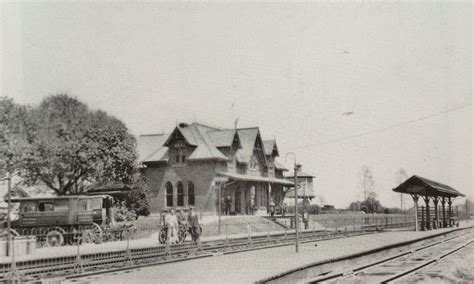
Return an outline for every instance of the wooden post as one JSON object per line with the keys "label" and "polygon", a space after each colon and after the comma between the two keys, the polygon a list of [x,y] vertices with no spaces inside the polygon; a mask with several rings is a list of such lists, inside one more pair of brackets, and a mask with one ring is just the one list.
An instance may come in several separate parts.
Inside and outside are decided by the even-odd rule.
{"label": "wooden post", "polygon": [[439,222],[438,205],[439,200],[438,196],[434,197],[433,198],[434,207],[435,219],[435,224],[434,229],[437,229],[439,226]]}
{"label": "wooden post", "polygon": [[448,197],[448,214],[449,226],[451,226],[452,221],[451,221],[453,216],[452,211],[452,202],[451,197]]}
{"label": "wooden post", "polygon": [[426,196],[423,197],[423,198],[425,202],[426,206],[426,229],[429,230],[431,229],[431,223],[430,225],[431,220],[430,215],[430,207],[429,203],[430,201],[430,197]]}
{"label": "wooden post", "polygon": [[419,196],[417,194],[413,194],[410,196],[412,196],[414,203],[415,225],[415,231],[419,231],[418,216],[418,202]]}
{"label": "wooden post", "polygon": [[446,198],[444,197],[443,196],[441,200],[442,208],[442,216],[443,222],[442,220],[443,226],[443,228],[446,228],[447,227],[446,216],[446,210],[445,206],[446,202]]}

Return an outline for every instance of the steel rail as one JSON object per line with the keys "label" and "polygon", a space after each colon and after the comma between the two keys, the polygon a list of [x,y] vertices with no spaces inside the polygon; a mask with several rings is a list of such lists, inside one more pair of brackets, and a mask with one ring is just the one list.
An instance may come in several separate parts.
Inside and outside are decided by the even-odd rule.
{"label": "steel rail", "polygon": [[[398,259],[404,256],[413,254],[427,249],[432,248],[437,246],[464,236],[473,233],[470,231],[440,241],[436,241],[427,245],[423,245],[417,248],[406,251],[365,265],[360,266],[351,270],[338,272],[329,274],[326,272],[324,276],[320,276],[306,281],[306,283],[318,283],[345,277],[349,275],[354,276],[369,270]],[[428,264],[424,263],[420,265],[421,267],[416,266],[416,267],[407,271],[398,274],[393,276],[393,280],[401,277],[407,274],[411,271],[416,271],[429,264],[435,262],[440,259],[463,248],[468,245],[474,241],[469,241],[468,243],[463,245],[459,248],[457,248],[444,255],[441,257],[437,257],[430,259]],[[382,283],[387,283],[392,281],[392,277],[383,281]]]}
{"label": "steel rail", "polygon": [[[23,261],[17,262],[17,268],[23,277],[37,277],[43,275],[54,275],[59,276],[64,275],[68,278],[80,277],[87,274],[95,274],[106,273],[117,268],[121,270],[185,260],[192,259],[199,257],[208,257],[218,253],[228,254],[260,249],[292,245],[295,239],[294,232],[273,235],[264,235],[252,237],[250,240],[246,237],[235,239],[202,242],[200,246],[190,242],[182,244],[169,246],[161,245],[145,248],[128,248],[129,252],[122,250],[81,255],[81,272],[77,272],[78,265],[76,255],[65,256],[54,258],[40,259]],[[376,232],[375,230],[358,230],[354,231],[306,231],[301,233],[300,237],[302,242],[311,242],[358,235],[368,234]],[[0,265],[0,281],[5,280],[10,268],[7,262]]]}
{"label": "steel rail", "polygon": [[465,248],[474,242],[474,240],[472,240],[448,252],[441,255],[442,256],[437,256],[414,267],[405,271],[399,273],[382,281],[382,283],[389,283],[395,280],[398,280],[402,278],[410,275],[418,271],[431,264],[435,263],[444,258]]}

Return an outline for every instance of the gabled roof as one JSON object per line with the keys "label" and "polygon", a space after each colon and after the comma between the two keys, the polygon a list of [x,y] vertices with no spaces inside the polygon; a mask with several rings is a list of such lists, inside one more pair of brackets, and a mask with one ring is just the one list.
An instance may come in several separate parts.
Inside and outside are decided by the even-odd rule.
{"label": "gabled roof", "polygon": [[163,134],[151,134],[147,135],[140,135],[138,141],[137,145],[139,158],[138,159],[139,162],[158,161],[166,161],[168,158],[168,148],[163,146],[164,142],[165,142],[169,135]]}
{"label": "gabled roof", "polygon": [[466,196],[460,192],[449,186],[420,176],[415,175],[410,178],[401,184],[397,187],[392,190],[400,193],[415,194],[430,196],[449,197]]}
{"label": "gabled roof", "polygon": [[[254,147],[257,139],[261,139],[260,136],[258,127],[255,127],[251,128],[247,128],[237,129],[239,137],[241,142],[242,148],[237,151],[237,158],[239,162],[244,163],[249,163],[251,158],[253,155]],[[263,146],[263,141],[262,144]]]}
{"label": "gabled roof", "polygon": [[[209,126],[194,122],[190,124],[181,123],[168,135],[161,134],[149,135],[141,135],[138,141],[139,162],[152,162],[167,161],[168,157],[168,147],[172,138],[179,137],[185,140],[184,142],[191,146],[195,147],[192,153],[187,160],[202,160],[206,159],[229,160],[218,148],[230,147],[236,138],[239,143],[239,148],[236,154],[237,161],[241,163],[249,163],[253,154],[254,148],[258,140],[262,143],[263,151],[266,149],[260,135],[258,127],[237,129],[223,129]],[[274,151],[276,144],[273,139],[272,147],[272,151]],[[262,159],[267,159],[264,154]]]}
{"label": "gabled roof", "polygon": [[275,156],[279,156],[279,153],[277,145],[275,140],[264,140],[263,143],[265,151],[265,155],[269,156],[273,155]]}
{"label": "gabled roof", "polygon": [[237,137],[240,146],[240,140],[238,135],[237,134],[236,130],[232,129],[226,129],[224,130],[213,130],[208,132],[208,134],[215,147],[228,147],[232,146],[233,143],[235,138]]}

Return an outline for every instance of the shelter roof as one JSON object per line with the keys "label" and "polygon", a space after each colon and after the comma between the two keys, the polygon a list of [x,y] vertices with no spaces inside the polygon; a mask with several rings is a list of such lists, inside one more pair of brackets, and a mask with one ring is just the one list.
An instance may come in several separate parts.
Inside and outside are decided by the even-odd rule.
{"label": "shelter roof", "polygon": [[218,172],[219,175],[230,178],[231,179],[243,181],[263,182],[268,183],[273,183],[282,184],[287,186],[291,186],[295,185],[291,182],[283,179],[281,179],[270,177],[266,177],[250,175],[222,172]]}
{"label": "shelter roof", "polygon": [[277,160],[276,158],[274,161],[274,164],[275,168],[283,171],[288,171],[288,168]]}
{"label": "shelter roof", "polygon": [[397,187],[392,190],[399,193],[414,194],[437,197],[450,197],[465,196],[465,195],[451,187],[447,185],[419,176],[415,175],[410,178],[401,184]]}

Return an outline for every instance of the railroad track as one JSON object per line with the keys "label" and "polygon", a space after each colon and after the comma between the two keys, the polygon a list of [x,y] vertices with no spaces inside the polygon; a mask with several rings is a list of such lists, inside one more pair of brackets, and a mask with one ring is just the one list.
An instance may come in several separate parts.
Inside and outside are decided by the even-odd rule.
{"label": "railroad track", "polygon": [[[203,242],[199,245],[189,242],[181,244],[168,246],[158,244],[154,247],[142,248],[130,248],[123,250],[61,257],[30,260],[17,262],[16,267],[17,274],[23,281],[34,281],[46,277],[54,277],[73,278],[109,272],[118,270],[129,269],[196,258],[208,257],[218,254],[226,254],[289,245],[294,244],[295,238],[294,233],[283,233],[278,235],[269,235]],[[377,230],[358,230],[356,231],[308,231],[300,233],[300,243],[374,233]],[[0,283],[11,277],[11,263],[2,263],[0,267]]]}
{"label": "railroad track", "polygon": [[415,273],[432,264],[436,263],[442,259],[460,251],[470,245],[474,243],[474,234],[472,228],[470,230],[461,234],[415,248],[381,260],[355,268],[349,271],[344,271],[333,273],[327,275],[314,278],[308,281],[308,283],[377,283],[389,283],[398,281]]}

